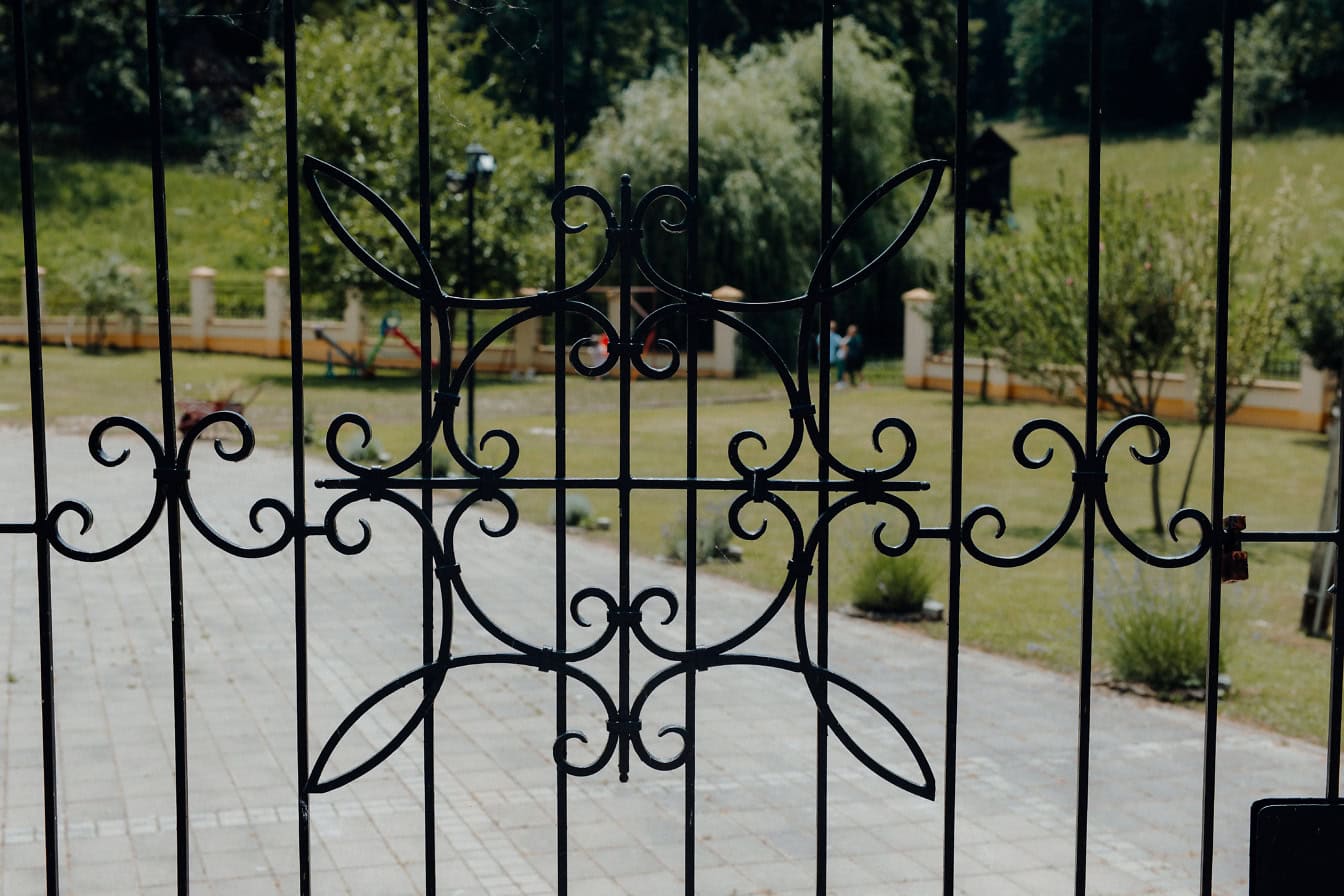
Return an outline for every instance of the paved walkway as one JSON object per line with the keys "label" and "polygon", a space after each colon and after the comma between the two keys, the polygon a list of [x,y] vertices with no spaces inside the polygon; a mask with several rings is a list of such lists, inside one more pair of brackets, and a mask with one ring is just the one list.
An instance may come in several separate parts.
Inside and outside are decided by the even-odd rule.
{"label": "paved walkway", "polygon": [[[63,878],[71,894],[174,893],[172,719],[164,525],[155,535],[123,557],[97,565],[54,560],[56,673]],[[232,558],[189,530],[184,546],[194,894],[297,893],[292,550],[262,561]],[[1077,695],[1073,679],[968,649],[962,653],[956,859],[959,892],[1000,896],[1072,893]],[[436,705],[435,779],[439,893],[505,895],[555,893],[554,678],[531,670],[493,667],[453,671]],[[812,894],[816,854],[814,713],[801,679],[783,672],[719,668],[699,676],[696,817],[697,892],[704,894]],[[886,700],[923,744],[938,780],[938,799],[928,804],[875,778],[833,740],[829,753],[829,891],[846,896],[941,893],[945,645],[893,627],[833,615],[830,622],[833,665]],[[1088,881],[1093,894],[1197,893],[1202,719],[1198,713],[1095,690]],[[343,716],[376,687],[419,664],[418,534],[393,507],[362,505],[375,539],[362,555],[343,557],[318,540],[310,546],[309,682],[313,755]],[[684,772],[657,772],[636,762],[625,785],[612,770],[569,781],[569,876],[574,896],[682,894]],[[0,892],[19,896],[41,892],[42,800],[33,547],[29,536],[0,536],[0,643],[8,676],[0,695]],[[422,893],[424,752],[417,734],[380,769],[312,802],[314,894]],[[1219,752],[1216,885],[1219,894],[1245,893],[1247,807],[1261,796],[1316,793],[1324,773],[1322,749],[1225,721]],[[463,525],[464,575],[493,618],[542,643],[553,641],[553,534],[527,525],[500,539]],[[114,470],[92,463],[83,438],[51,437],[51,502],[78,496],[93,508],[97,522],[79,544],[106,544],[134,529],[148,505],[150,462],[143,445]],[[282,455],[262,453],[240,465],[222,463],[201,446],[190,481],[205,514],[223,533],[256,544],[245,511],[257,497],[288,494],[289,466]],[[699,595],[702,639],[734,631],[768,600],[759,592],[706,574]],[[7,481],[0,483],[0,516],[21,520],[31,513],[28,433],[0,429]],[[412,695],[375,710],[340,746],[332,765],[345,769],[376,750],[410,712]],[[572,588],[615,585],[618,557],[609,545],[573,537],[567,556]],[[907,771],[913,767],[902,744],[853,705],[841,710],[864,747]],[[645,714],[645,731],[683,720],[682,688],[665,687]],[[681,569],[636,559],[631,575],[638,588],[661,583],[680,593]],[[573,724],[601,738],[602,717],[576,687],[568,702]],[[790,656],[792,630],[772,623],[752,644],[754,652]],[[458,612],[457,650],[489,649],[480,627]],[[615,680],[606,654],[586,667],[601,680]],[[638,680],[658,666],[637,650]],[[673,645],[683,636],[676,623],[659,635]],[[315,509],[332,496],[313,491]]]}

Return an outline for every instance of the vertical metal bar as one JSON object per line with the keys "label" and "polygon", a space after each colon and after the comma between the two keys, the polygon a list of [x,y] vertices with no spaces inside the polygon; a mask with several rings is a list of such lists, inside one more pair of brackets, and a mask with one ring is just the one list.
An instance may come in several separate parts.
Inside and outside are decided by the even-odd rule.
{"label": "vertical metal bar", "polygon": [[[1331,647],[1327,745],[1327,769],[1326,796],[1332,800],[1338,800],[1340,793],[1341,736],[1341,703],[1344,699],[1344,637],[1341,633],[1338,617],[1340,595],[1336,592],[1331,629]],[[1344,500],[1337,500],[1334,526],[1333,581],[1339,583],[1342,568],[1341,557],[1344,553]],[[1339,477],[1336,484],[1336,495],[1344,495],[1340,487],[1344,482],[1344,463],[1336,460]],[[1337,409],[1343,401],[1337,383],[1336,402]]]}
{"label": "vertical metal bar", "polygon": [[[1341,702],[1344,697],[1344,638],[1341,634],[1338,619],[1339,594],[1336,592],[1331,631],[1330,685],[1329,695],[1327,744],[1326,797],[1338,801],[1340,792],[1340,766]],[[1334,571],[1333,582],[1340,582],[1341,556],[1344,551],[1344,502],[1337,501],[1334,528],[1334,546],[1332,567]],[[1344,469],[1340,479],[1344,482]]]}
{"label": "vertical metal bar", "polygon": [[[1215,349],[1213,456],[1211,488],[1211,514],[1215,526],[1221,527],[1224,511],[1224,482],[1226,451],[1228,332],[1230,277],[1230,235],[1233,108],[1234,15],[1232,0],[1224,0],[1221,57],[1222,66],[1219,145]],[[1218,711],[1218,674],[1221,620],[1221,549],[1210,551],[1208,653],[1206,673],[1201,844],[1200,894],[1210,896],[1212,889],[1214,817],[1216,793],[1216,754]]]}
{"label": "vertical metal bar", "polygon": [[[419,241],[426,257],[431,257],[432,231],[431,211],[433,191],[431,181],[428,0],[416,0],[417,60],[417,98],[418,128],[417,139],[419,194]],[[434,773],[435,746],[434,713],[426,713],[422,724],[424,784],[425,896],[434,896],[437,888]],[[431,320],[428,304],[423,299],[420,303],[420,396],[421,442],[424,446],[421,462],[421,478],[428,481],[433,475],[434,428],[431,424],[432,355]],[[434,597],[437,584],[432,560],[434,536],[430,530],[422,534],[421,559],[422,622],[422,662],[428,666],[434,659]],[[421,510],[427,520],[433,521],[433,487],[426,485],[421,488],[420,500]],[[427,680],[423,687],[427,694],[431,689]]]}
{"label": "vertical metal bar", "polygon": [[[159,0],[145,0],[149,95],[151,126],[151,156],[159,359],[165,475],[175,470],[177,459],[177,435],[175,426],[170,289],[167,238],[166,199],[162,134],[163,128],[161,87],[162,63],[159,41]],[[181,548],[181,481],[178,476],[164,475],[167,513],[173,694],[177,885],[179,895],[186,896],[190,888],[190,819],[188,807],[189,793],[184,605]]]}
{"label": "vertical metal bar", "polygon": [[48,528],[48,477],[45,418],[41,307],[37,273],[38,259],[32,139],[32,124],[25,0],[14,0],[12,7],[16,98],[17,102],[23,245],[34,475],[34,507],[40,667],[41,722],[43,765],[44,841],[46,887],[48,896],[59,894],[59,849],[55,730],[54,660],[52,619],[52,591],[50,534]]}
{"label": "vertical metal bar", "polygon": [[[567,535],[565,516],[567,460],[566,453],[566,314],[558,308],[554,316],[553,387],[554,391],[556,508],[555,518],[556,570],[555,593],[556,651],[563,654],[567,647]],[[552,0],[552,49],[551,58],[553,178],[555,196],[566,186],[566,142],[564,6],[563,0]],[[568,893],[568,775],[558,762],[556,771],[557,815],[557,895],[564,896]],[[557,225],[554,234],[554,288],[559,291],[566,283],[566,257],[565,232]],[[556,705],[556,736],[561,737],[567,730],[567,678],[562,668],[557,674]]]}
{"label": "vertical metal bar", "polygon": [[[632,489],[630,439],[632,369],[631,365],[632,339],[632,296],[633,260],[631,243],[638,238],[634,231],[631,179],[629,174],[623,174],[621,180],[619,206],[620,231],[623,239],[620,252],[620,309],[618,325],[620,353],[618,512],[619,522],[618,603],[624,620],[630,610],[631,496]],[[623,623],[619,631],[619,655],[618,707],[620,727],[618,737],[618,775],[622,782],[628,781],[630,740],[626,723],[630,717],[630,627]]]}
{"label": "vertical metal bar", "polygon": [[[1085,456],[1091,461],[1096,459],[1098,436],[1099,392],[1100,220],[1102,117],[1101,94],[1102,84],[1103,26],[1106,9],[1105,0],[1092,0],[1090,11],[1090,36],[1087,250],[1088,255]],[[1078,760],[1075,859],[1075,893],[1079,896],[1086,894],[1087,847],[1090,765],[1090,729],[1096,535],[1096,505],[1094,492],[1085,488],[1080,647]]]}
{"label": "vertical metal bar", "polygon": [[[833,183],[834,148],[833,133],[834,89],[834,0],[823,0],[822,30],[821,119],[820,173],[821,181],[819,243],[824,248],[829,241],[833,230]],[[818,400],[818,418],[820,434],[818,513],[823,514],[829,505],[830,407],[831,373],[829,361],[829,322],[834,311],[830,294],[830,268],[821,272],[822,301],[820,307],[818,351],[820,376]],[[819,710],[817,717],[817,797],[816,813],[817,843],[816,884],[818,896],[825,896],[827,875],[828,816],[827,787],[828,765],[828,729]],[[829,561],[829,530],[824,527],[818,547],[817,580],[817,664],[824,669],[828,663]],[[824,700],[826,693],[826,686],[824,680],[818,684]]]}
{"label": "vertical metal bar", "polygon": [[[473,299],[477,286],[476,280],[475,211],[475,195],[478,177],[474,172],[467,172],[467,216],[466,237],[467,253],[464,295]],[[466,423],[468,457],[475,461],[476,455],[476,371],[474,362],[466,375],[467,394]],[[466,354],[470,353],[474,344],[476,332],[474,310],[469,308],[466,313]]]}
{"label": "vertical metal bar", "polygon": [[[700,321],[687,307],[686,322],[686,348],[688,360],[686,391],[686,433],[687,437],[686,474],[688,483],[685,508],[687,540],[685,590],[686,621],[685,650],[693,650],[696,645],[697,619],[697,565],[692,552],[698,525],[697,490],[694,483],[698,475],[698,362]],[[699,79],[698,60],[700,45],[698,0],[687,0],[688,84],[687,148],[688,152],[688,192],[693,199],[688,215],[686,284],[691,291],[699,289],[699,140]],[[686,672],[685,693],[686,757],[684,787],[684,891],[687,896],[694,896],[696,872],[696,709],[696,670],[692,667]]]}
{"label": "vertical metal bar", "polygon": [[956,12],[957,56],[955,131],[953,270],[953,376],[949,508],[949,578],[944,795],[943,892],[947,896],[954,893],[955,863],[957,731],[959,707],[959,653],[962,544],[959,534],[962,515],[962,483],[963,477],[966,299],[966,201],[967,171],[963,163],[967,153],[968,139],[969,16],[968,0],[958,0]]}
{"label": "vertical metal bar", "polygon": [[295,524],[294,541],[295,632],[296,654],[296,723],[297,793],[300,896],[311,896],[311,865],[308,780],[310,769],[308,734],[308,697],[306,583],[306,543],[308,535],[305,486],[302,315],[298,125],[296,39],[297,19],[296,0],[283,0],[284,32],[283,36],[288,254],[290,273],[291,439],[293,505]]}

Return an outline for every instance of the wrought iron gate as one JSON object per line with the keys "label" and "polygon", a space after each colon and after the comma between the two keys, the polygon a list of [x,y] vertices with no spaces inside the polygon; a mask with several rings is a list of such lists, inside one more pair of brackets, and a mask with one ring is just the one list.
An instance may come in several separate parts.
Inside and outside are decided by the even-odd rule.
{"label": "wrought iron gate", "polygon": [[[1032,549],[1006,557],[988,545],[1010,526],[1002,509],[963,505],[966,252],[966,178],[955,164],[967,145],[968,6],[957,1],[957,119],[953,160],[924,160],[890,177],[837,225],[832,218],[834,3],[822,3],[821,238],[815,272],[795,296],[736,303],[713,298],[697,280],[697,222],[715,211],[698,203],[698,3],[688,3],[689,183],[646,185],[637,170],[613,184],[575,185],[568,180],[564,103],[554,104],[554,284],[535,296],[490,300],[444,293],[426,248],[431,238],[430,197],[421,195],[419,222],[408,224],[373,190],[330,161],[305,156],[297,134],[296,4],[284,0],[291,320],[304,318],[299,228],[322,225],[304,217],[312,207],[351,253],[392,288],[418,301],[426,341],[422,373],[421,445],[385,466],[366,465],[344,456],[336,435],[347,427],[372,435],[362,416],[342,413],[326,428],[326,453],[345,475],[316,483],[340,495],[320,520],[306,506],[301,328],[293,326],[292,495],[258,500],[251,521],[270,541],[245,547],[212,526],[190,490],[192,452],[212,424],[233,427],[243,446],[220,456],[244,465],[255,443],[250,424],[237,414],[217,411],[177,436],[160,91],[159,3],[147,0],[153,183],[162,417],[159,428],[122,416],[106,416],[88,435],[94,459],[111,468],[126,458],[103,450],[104,437],[117,430],[142,440],[154,459],[152,505],[140,527],[113,547],[89,550],[67,535],[71,517],[87,532],[94,514],[78,501],[49,499],[41,321],[36,277],[26,279],[35,486],[32,518],[0,523],[0,534],[33,539],[39,605],[46,888],[62,893],[55,712],[52,551],[93,564],[124,554],[165,525],[171,588],[177,891],[188,893],[191,868],[182,538],[189,526],[222,551],[244,559],[284,554],[293,559],[299,893],[312,892],[309,820],[315,802],[378,767],[417,733],[433,759],[433,704],[447,680],[465,667],[513,665],[547,672],[557,689],[554,744],[559,893],[568,892],[566,795],[574,782],[613,767],[623,782],[639,768],[686,775],[684,892],[696,893],[696,676],[725,666],[781,669],[800,678],[817,709],[817,893],[836,891],[826,878],[827,742],[836,741],[901,798],[943,799],[943,892],[953,893],[955,867],[961,572],[967,560],[999,567],[1022,566],[1044,556],[1081,520],[1083,553],[1074,880],[1077,894],[1087,893],[1092,630],[1098,526],[1144,563],[1161,567],[1210,564],[1208,694],[1216,694],[1223,562],[1242,542],[1344,542],[1339,519],[1331,531],[1243,531],[1223,521],[1231,183],[1233,2],[1224,3],[1218,238],[1217,397],[1211,506],[1179,511],[1170,522],[1199,533],[1178,555],[1154,555],[1123,531],[1107,501],[1108,462],[1135,430],[1151,430],[1159,447],[1138,460],[1156,465],[1168,454],[1169,435],[1159,419],[1133,415],[1103,431],[1097,361],[1101,158],[1100,20],[1093,1],[1086,425],[1081,435],[1050,419],[1027,421],[1012,446],[1018,464],[1033,470],[1052,462],[1024,448],[1032,433],[1050,433],[1066,447],[1074,484],[1058,524]],[[930,484],[904,476],[916,458],[917,433],[897,416],[881,419],[871,438],[899,442],[898,460],[881,469],[855,469],[830,451],[829,355],[811,369],[812,349],[835,301],[900,252],[933,204],[949,172],[954,203],[954,394],[951,423],[951,481],[944,518],[922,520],[908,498]],[[830,522],[858,504],[880,505],[906,525],[895,542],[874,531],[876,549],[896,557],[921,542],[942,544],[950,561],[944,767],[933,769],[915,732],[870,690],[830,668],[826,619]],[[309,743],[307,630],[309,558],[319,551],[357,555],[373,537],[367,523],[353,540],[338,530],[337,517],[359,502],[382,502],[402,510],[423,531],[424,662],[365,697],[331,733]],[[564,437],[557,438],[552,477],[517,476],[520,442],[508,431],[492,430],[473,446],[463,435],[473,365],[487,347],[523,320],[553,318],[556,370],[619,379],[620,449],[615,475],[581,478],[570,475]],[[488,501],[504,507],[506,521],[487,534],[505,537],[519,521],[515,492],[545,491],[563,508],[568,489],[614,493],[618,504],[619,588],[595,587],[561,561],[554,585],[555,640],[545,644],[523,640],[476,601],[462,571],[473,561],[457,547],[458,528],[469,508]],[[760,536],[740,515],[752,505],[770,505],[783,519],[793,542],[777,593],[748,625],[714,644],[696,637],[696,565],[687,564],[684,591],[637,587],[630,576],[631,509],[647,495],[666,495],[683,503],[688,533],[696,531],[698,497],[709,492],[731,499],[730,523],[739,538]],[[697,470],[698,322],[728,325],[764,360],[783,388],[792,431],[786,448],[769,464],[750,463],[742,449],[765,438],[745,429],[726,446],[733,476],[713,479]],[[684,373],[687,409],[685,476],[636,476],[631,463],[632,378],[666,379]],[[928,186],[905,228],[880,255],[852,275],[833,276],[834,254],[865,213],[885,195],[919,177]],[[24,1],[12,2],[26,265],[39,263]],[[326,196],[333,189],[350,190],[389,221],[416,262],[413,270],[394,270],[365,249],[345,228]],[[414,710],[376,753],[340,773],[328,768],[341,739],[376,705],[407,688],[420,691]],[[840,691],[870,707],[908,750],[919,773],[903,775],[873,757],[833,712],[830,697]],[[1206,700],[1200,893],[1211,894],[1217,700]],[[671,203],[684,214],[662,228],[686,238],[686,276],[658,269],[643,246],[655,209]],[[657,732],[678,742],[672,754],[659,753],[642,722],[650,696],[680,678],[685,689],[686,720]],[[1326,803],[1338,802],[1341,673],[1344,657],[1337,632],[1332,655]],[[419,182],[429,184],[428,2],[419,5]],[[565,253],[579,210],[605,233],[605,252],[595,268],[575,277]],[[504,311],[505,318],[453,358],[450,313],[485,309]],[[798,315],[795,364],[762,339],[750,320],[777,312]],[[572,730],[566,718],[566,689],[585,689],[602,708],[606,731]],[[771,620],[791,617],[797,653],[780,657],[754,653],[752,640]],[[454,611],[474,619],[496,642],[492,650],[462,654],[453,649]],[[664,343],[671,362],[659,367],[644,354],[653,329],[680,319],[686,333],[685,351]],[[433,762],[426,763],[425,891],[436,892]],[[588,289],[614,273],[621,288],[620,315],[614,320],[583,300]],[[565,3],[554,0],[552,14],[555,96],[562,97]],[[610,352],[596,364],[582,350],[591,338],[565,332],[575,318],[584,318],[607,338]],[[638,275],[669,302],[639,321],[629,300]],[[429,460],[435,442],[445,445],[464,474],[434,477]],[[639,650],[659,660],[663,669],[644,682],[633,678],[631,656]],[[685,618],[685,645],[660,640],[653,623]],[[566,376],[554,377],[555,430],[566,431]],[[449,487],[465,493],[446,518],[435,517],[434,493]],[[581,663],[614,653],[617,671],[613,680],[598,678]],[[802,458],[815,463],[815,476],[787,479],[784,472]],[[596,631],[584,644],[567,643],[570,622]],[[570,750],[577,740],[595,745],[596,758],[580,763]],[[503,452],[498,463],[481,462],[474,451],[492,443]],[[556,513],[557,557],[565,556],[564,513]],[[816,500],[811,519],[789,495]],[[809,600],[818,608],[815,631],[809,628]]]}

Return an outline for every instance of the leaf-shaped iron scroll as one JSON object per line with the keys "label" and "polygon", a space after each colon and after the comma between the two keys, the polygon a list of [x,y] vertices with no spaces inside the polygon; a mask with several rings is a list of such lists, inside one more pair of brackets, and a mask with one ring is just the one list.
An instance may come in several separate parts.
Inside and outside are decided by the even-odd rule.
{"label": "leaf-shaped iron scroll", "polygon": [[[389,204],[371,188],[344,170],[312,156],[305,156],[303,167],[303,175],[320,215],[340,241],[363,265],[393,287],[410,296],[423,299],[440,296],[441,292],[439,281],[427,256],[409,227]],[[418,268],[418,280],[414,282],[387,267],[357,240],[343,224],[333,209],[321,185],[323,177],[348,189],[367,202],[388,222],[416,261]]]}
{"label": "leaf-shaped iron scroll", "polygon": [[894,257],[910,240],[927,215],[936,196],[943,172],[949,163],[941,158],[922,161],[898,173],[869,194],[850,211],[825,246],[814,271],[809,287],[809,295],[815,295],[829,276],[829,270],[837,252],[861,221],[878,202],[901,186],[926,171],[930,176],[922,197],[902,230],[880,253],[856,271],[827,286],[827,295],[835,296],[855,287],[870,277]]}

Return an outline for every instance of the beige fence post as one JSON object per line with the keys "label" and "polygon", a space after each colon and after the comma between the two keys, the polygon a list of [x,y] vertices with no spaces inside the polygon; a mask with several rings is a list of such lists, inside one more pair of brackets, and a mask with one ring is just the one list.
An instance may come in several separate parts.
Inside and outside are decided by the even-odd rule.
{"label": "beige fence post", "polygon": [[[737,332],[731,326],[717,319],[713,325],[712,347],[713,361],[713,373],[716,377],[731,378],[735,376],[737,357]],[[730,285],[721,285],[710,294],[716,299],[726,301],[740,301],[744,296],[743,291]]]}
{"label": "beige fence post", "polygon": [[932,328],[927,316],[935,298],[934,294],[923,288],[914,288],[904,293],[901,297],[904,304],[903,373],[905,386],[912,388],[924,388],[926,381],[926,362],[932,351]]}
{"label": "beige fence post", "polygon": [[[39,319],[45,314],[45,284],[47,269],[40,265],[36,267]],[[20,289],[19,293],[20,301],[20,313],[26,322],[27,316],[27,269],[23,267],[20,271]]]}
{"label": "beige fence post", "polygon": [[199,266],[191,269],[189,277],[190,317],[190,334],[197,349],[205,349],[207,344],[209,328],[216,315],[217,308],[215,286],[216,270],[206,266]]}
{"label": "beige fence post", "polygon": [[354,347],[354,353],[358,357],[362,357],[364,333],[364,316],[362,306],[362,296],[358,289],[347,289],[345,296],[346,303],[343,314],[343,334],[345,342],[349,345]]}
{"label": "beige fence post", "polygon": [[1304,355],[1300,359],[1299,378],[1300,389],[1299,398],[1299,414],[1303,422],[1315,431],[1321,431],[1327,428],[1330,419],[1334,398],[1334,391],[1328,374],[1316,368],[1308,356]]}
{"label": "beige fence post", "polygon": [[274,354],[282,356],[286,353],[281,345],[284,334],[284,323],[288,302],[288,269],[281,267],[273,267],[266,270],[264,276],[264,338],[274,346]]}
{"label": "beige fence post", "polygon": [[514,327],[512,333],[513,339],[514,371],[529,376],[535,374],[537,348],[540,341],[540,318],[534,317],[521,322]]}

